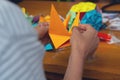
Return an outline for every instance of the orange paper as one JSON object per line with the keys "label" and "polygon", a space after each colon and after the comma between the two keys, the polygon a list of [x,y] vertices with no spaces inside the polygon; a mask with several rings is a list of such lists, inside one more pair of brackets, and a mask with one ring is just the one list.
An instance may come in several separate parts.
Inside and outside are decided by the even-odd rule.
{"label": "orange paper", "polygon": [[70,19],[71,15],[69,14],[66,18],[63,23],[66,29],[68,27],[68,23]]}
{"label": "orange paper", "polygon": [[64,25],[59,16],[53,5],[52,4],[51,14],[50,25],[49,30],[49,34],[51,39],[53,43],[55,48],[57,49],[58,48],[63,44],[70,39],[70,35],[67,30],[64,26]]}
{"label": "orange paper", "polygon": [[[65,47],[70,45],[70,43],[69,43],[71,32],[70,34],[66,28],[68,24],[70,17],[70,15],[68,15],[68,17],[64,20],[66,21],[62,22],[59,16],[59,15],[56,10],[54,6],[55,5],[52,5],[51,10],[51,14],[50,18],[51,16],[50,20],[49,33],[49,34],[53,44],[56,50],[57,49],[61,47]],[[78,16],[80,15],[78,15],[74,22],[73,26],[78,26],[79,21],[76,20],[78,20]]]}

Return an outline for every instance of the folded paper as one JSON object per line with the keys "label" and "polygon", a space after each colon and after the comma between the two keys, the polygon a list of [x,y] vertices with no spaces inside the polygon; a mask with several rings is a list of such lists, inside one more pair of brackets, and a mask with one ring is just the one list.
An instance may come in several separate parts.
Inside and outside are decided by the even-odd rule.
{"label": "folded paper", "polygon": [[59,47],[70,39],[70,34],[67,30],[60,18],[59,15],[56,10],[54,6],[52,5],[51,10],[51,14],[50,18],[51,16],[49,30],[49,34],[55,48],[56,49],[60,48]]}
{"label": "folded paper", "polygon": [[[47,50],[57,49],[62,48],[68,46],[70,46],[70,37],[72,32],[72,28],[78,26],[80,24],[88,24],[92,25],[98,32],[101,29],[102,25],[102,18],[101,13],[97,10],[95,9],[97,9],[97,5],[91,2],[80,2],[80,3],[73,5],[68,13],[67,12],[66,18],[61,20],[61,18],[59,14],[57,12],[53,4],[52,3],[50,17],[49,15],[45,16],[39,16],[39,19],[37,16],[37,20],[35,17],[33,17],[32,26],[35,27],[39,24],[37,23],[46,22],[50,23],[49,27],[49,31],[48,31],[51,41],[51,42],[46,45],[45,48]],[[23,13],[26,14],[25,9],[26,8],[22,8]],[[104,35],[99,34],[99,35],[101,38],[105,38]]]}

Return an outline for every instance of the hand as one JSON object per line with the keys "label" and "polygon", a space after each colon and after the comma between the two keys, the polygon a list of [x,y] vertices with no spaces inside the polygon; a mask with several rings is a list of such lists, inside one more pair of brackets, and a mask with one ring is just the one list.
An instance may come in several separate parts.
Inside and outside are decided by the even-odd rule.
{"label": "hand", "polygon": [[37,27],[35,28],[38,33],[39,39],[40,41],[41,39],[41,41],[44,45],[48,43],[50,40],[48,32],[49,24],[46,22],[42,23],[39,23]]}
{"label": "hand", "polygon": [[73,51],[78,50],[76,51],[81,52],[83,53],[79,54],[85,58],[92,53],[93,55],[93,51],[95,51],[97,47],[99,42],[99,38],[97,36],[97,32],[94,28],[89,25],[85,24],[81,24],[77,27],[74,27],[73,30],[70,42],[71,42],[72,49]]}

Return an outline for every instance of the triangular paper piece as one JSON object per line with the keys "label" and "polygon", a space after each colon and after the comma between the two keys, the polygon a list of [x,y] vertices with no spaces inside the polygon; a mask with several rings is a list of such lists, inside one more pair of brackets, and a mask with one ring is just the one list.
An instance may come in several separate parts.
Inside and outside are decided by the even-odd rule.
{"label": "triangular paper piece", "polygon": [[70,27],[69,33],[73,32],[72,31],[72,28],[75,27],[79,25],[79,21],[80,19],[79,20],[80,12],[78,12],[76,17],[73,23],[71,29]]}
{"label": "triangular paper piece", "polygon": [[59,48],[60,46],[70,39],[70,37],[69,36],[65,36],[53,34],[50,34],[51,39],[54,45],[55,49]]}
{"label": "triangular paper piece", "polygon": [[52,4],[51,14],[50,18],[51,17],[50,21],[49,32],[50,37],[55,48],[56,49],[60,47],[58,46],[60,46],[70,39],[70,35],[63,23],[60,18],[58,14],[53,5]]}
{"label": "triangular paper piece", "polygon": [[45,22],[45,20],[43,16],[40,16],[39,19],[39,23],[44,22]]}
{"label": "triangular paper piece", "polygon": [[53,49],[53,47],[51,43],[47,43],[49,44],[45,45],[45,50],[47,50],[48,51]]}
{"label": "triangular paper piece", "polygon": [[68,27],[68,23],[70,19],[71,15],[70,13],[66,18],[63,23],[66,29]]}
{"label": "triangular paper piece", "polygon": [[67,41],[58,48],[63,48],[69,46],[70,46],[70,40]]}
{"label": "triangular paper piece", "polygon": [[64,26],[64,25],[59,16],[56,10],[52,4],[51,14],[50,25],[49,29],[49,33],[54,34],[61,35],[70,36],[70,35],[67,30]]}
{"label": "triangular paper piece", "polygon": [[80,12],[80,16],[79,18],[81,21],[84,16],[86,12]]}

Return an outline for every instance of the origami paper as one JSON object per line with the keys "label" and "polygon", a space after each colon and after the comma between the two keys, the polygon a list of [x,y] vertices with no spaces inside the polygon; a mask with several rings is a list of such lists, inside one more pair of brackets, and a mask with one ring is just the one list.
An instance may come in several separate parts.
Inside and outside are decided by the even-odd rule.
{"label": "origami paper", "polygon": [[79,11],[80,13],[79,21],[80,20],[82,21],[79,23],[84,24],[90,24],[92,26],[98,31],[100,30],[103,24],[102,22],[102,18],[101,14],[97,9],[96,11],[97,7],[96,4],[95,4],[91,2],[80,2],[80,3],[73,5],[68,13],[69,14],[71,14],[71,18],[69,22],[69,26],[68,26],[70,30],[72,26],[71,24],[73,24],[73,22],[76,17],[75,13],[76,15]]}
{"label": "origami paper", "polygon": [[[77,5],[76,5],[73,7],[71,9],[68,13],[66,19],[65,18],[64,22],[62,22],[59,16],[59,15],[53,5],[52,6],[51,10],[50,23],[49,34],[53,44],[56,50],[57,49],[63,47],[69,46],[71,44],[69,43],[71,32],[72,34],[72,29],[74,26],[78,26],[80,23],[84,24],[82,23],[87,24],[91,24],[96,30],[100,30],[101,25],[102,23],[101,14],[97,11],[95,10],[96,6],[96,4],[92,3],[87,3],[82,3],[82,8],[78,9],[74,8],[79,6]],[[83,4],[86,6],[84,7],[83,8]],[[65,28],[68,27],[68,30]],[[77,12],[72,12],[75,11]],[[75,9],[77,10],[74,10]],[[80,11],[77,11],[78,10]]]}
{"label": "origami paper", "polygon": [[[96,4],[89,2],[80,2],[80,3],[73,5],[67,15],[66,18],[61,20],[60,16],[57,12],[53,4],[51,7],[51,12],[49,17],[49,15],[45,16],[40,16],[39,19],[37,17],[37,20],[34,18],[32,19],[35,19],[32,23],[33,28],[34,27],[38,25],[38,23],[45,22],[46,22],[50,23],[49,27],[49,31],[48,31],[51,41],[51,42],[46,45],[45,44],[45,49],[48,51],[49,50],[61,48],[63,48],[67,46],[70,46],[70,37],[72,32],[72,28],[78,26],[80,24],[88,24],[92,25],[95,29],[99,31],[102,26],[102,18],[100,12],[95,8],[97,7]],[[102,39],[103,38],[107,39],[106,38],[106,35],[100,34],[97,35]],[[25,9],[23,9],[23,13],[25,13]],[[40,21],[36,21],[38,20]]]}
{"label": "origami paper", "polygon": [[45,22],[45,20],[43,16],[40,16],[39,19],[39,23],[44,22]]}
{"label": "origami paper", "polygon": [[47,43],[49,44],[45,45],[45,50],[48,51],[53,50],[53,47],[51,43]]}
{"label": "origami paper", "polygon": [[76,17],[73,23],[71,28],[69,29],[69,33],[73,32],[71,31],[74,26],[78,26],[80,22],[79,23],[80,19],[79,21],[80,13],[78,12]]}
{"label": "origami paper", "polygon": [[49,34],[52,41],[54,45],[55,49],[59,48],[60,46],[70,39],[70,35],[67,30],[64,26],[64,25],[59,16],[53,5],[52,4],[51,12],[51,16],[49,30]]}
{"label": "origami paper", "polygon": [[99,36],[100,40],[105,41],[110,41],[112,37],[111,36],[110,34],[102,33],[103,32],[98,32],[98,38]]}
{"label": "origami paper", "polygon": [[32,23],[32,27],[34,27],[34,28],[38,26],[38,23],[34,23],[33,25]]}
{"label": "origami paper", "polygon": [[96,8],[96,4],[95,4],[91,2],[80,2],[80,3],[73,5],[71,9],[70,10],[70,11],[77,12],[87,12],[95,9]]}
{"label": "origami paper", "polygon": [[73,19],[74,20],[76,16],[76,12],[70,11],[69,11],[67,15],[68,17],[69,13],[71,15],[70,19],[68,23],[68,28],[72,28],[71,27],[73,23]]}
{"label": "origami paper", "polygon": [[66,29],[67,29],[69,20],[70,20],[71,15],[69,14],[66,18],[63,23]]}
{"label": "origami paper", "polygon": [[97,11],[96,10],[92,10],[92,11],[87,12],[84,16],[81,21],[81,24],[89,24],[93,26],[98,32],[102,26],[103,22],[102,24],[102,18],[101,14]]}

